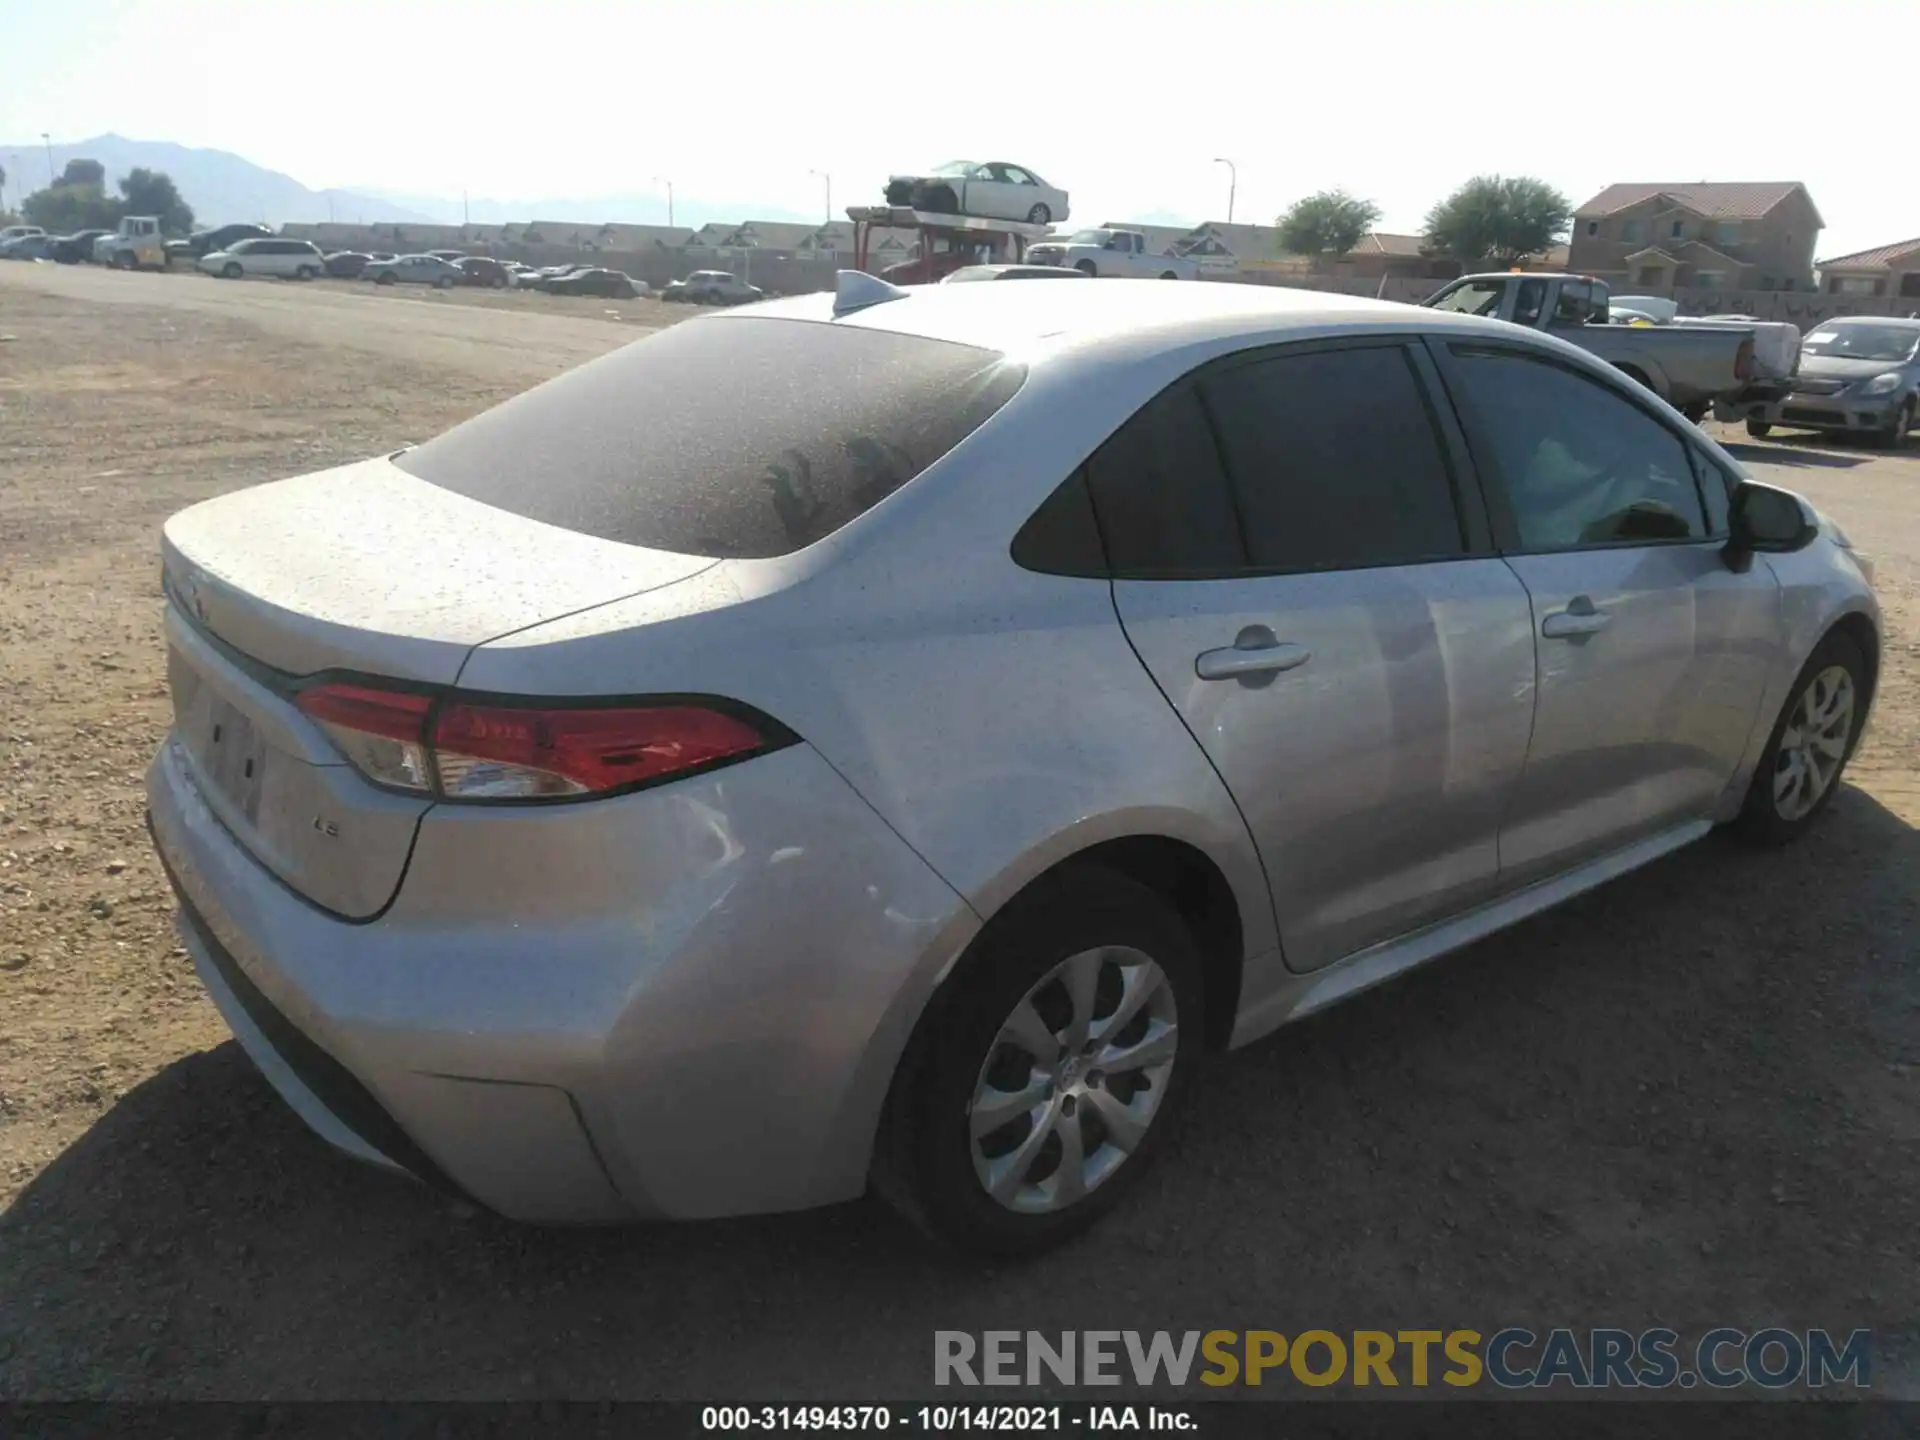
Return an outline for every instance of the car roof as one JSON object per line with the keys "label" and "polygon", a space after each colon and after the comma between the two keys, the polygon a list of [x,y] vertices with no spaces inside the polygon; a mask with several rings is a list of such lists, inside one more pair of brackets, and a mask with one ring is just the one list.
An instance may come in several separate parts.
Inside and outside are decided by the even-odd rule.
{"label": "car roof", "polygon": [[833,317],[834,295],[819,293],[773,301],[712,317],[716,321],[757,317],[777,317],[893,331],[1035,358],[1045,353],[1141,339],[1230,338],[1296,330],[1303,333],[1348,325],[1379,330],[1399,323],[1420,330],[1458,329],[1524,340],[1538,334],[1504,322],[1342,294],[1252,284],[1112,278],[1089,284],[1041,285],[972,284],[907,287],[902,296]]}

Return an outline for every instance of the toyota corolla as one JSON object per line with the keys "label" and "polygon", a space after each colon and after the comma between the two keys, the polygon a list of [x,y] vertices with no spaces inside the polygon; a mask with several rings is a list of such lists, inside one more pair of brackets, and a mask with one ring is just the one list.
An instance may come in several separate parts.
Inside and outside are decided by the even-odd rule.
{"label": "toyota corolla", "polygon": [[224,496],[173,516],[163,536],[174,724],[149,774],[151,823],[199,974],[239,1040],[296,1112],[335,1146],[530,1221],[601,1221],[782,1211],[880,1192],[931,1233],[978,1252],[1024,1252],[1064,1238],[1119,1201],[1163,1145],[1209,1052],[1235,1047],[1727,826],[1767,843],[1815,828],[1868,718],[1881,635],[1866,557],[1796,495],[1764,486],[1650,393],[1552,336],[1433,310],[1254,286],[891,286],[849,274],[838,291],[690,319],[540,386],[413,449]]}

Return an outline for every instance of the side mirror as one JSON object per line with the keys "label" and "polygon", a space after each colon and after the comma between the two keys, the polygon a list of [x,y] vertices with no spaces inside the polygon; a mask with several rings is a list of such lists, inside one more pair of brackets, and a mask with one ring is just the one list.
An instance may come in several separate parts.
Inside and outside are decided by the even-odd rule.
{"label": "side mirror", "polygon": [[1806,548],[1818,536],[1818,516],[1807,502],[1792,492],[1748,480],[1737,485],[1730,500],[1729,538],[1724,552],[1729,569],[1745,574],[1755,553],[1792,553]]}

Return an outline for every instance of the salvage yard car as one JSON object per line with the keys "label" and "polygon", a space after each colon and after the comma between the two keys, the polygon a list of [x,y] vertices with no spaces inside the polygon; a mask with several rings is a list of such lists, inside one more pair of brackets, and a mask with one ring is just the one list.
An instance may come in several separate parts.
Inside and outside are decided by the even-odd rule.
{"label": "salvage yard car", "polygon": [[995,218],[1042,225],[1067,221],[1070,213],[1068,193],[1051,186],[1027,168],[1002,162],[954,161],[925,174],[898,174],[890,177],[884,191],[887,204],[925,212]]}
{"label": "salvage yard car", "polygon": [[664,302],[675,302],[718,305],[734,305],[750,303],[762,299],[765,292],[728,272],[707,270],[693,272],[683,281],[671,281],[661,290],[660,299]]}
{"label": "salvage yard car", "polygon": [[213,251],[200,257],[196,266],[206,273],[229,279],[247,277],[268,277],[306,281],[318,278],[327,268],[326,258],[311,241],[273,237],[242,239],[226,249]]}
{"label": "salvage yard car", "polygon": [[204,501],[165,522],[161,550],[173,726],[148,772],[149,821],[198,975],[243,1046],[306,1123],[339,1148],[524,1220],[582,1222],[791,1210],[879,1192],[925,1229],[971,1251],[1019,1254],[1062,1240],[1123,1199],[1166,1143],[1209,1052],[1246,1043],[1727,827],[1753,842],[1816,842],[1880,676],[1881,625],[1865,559],[1802,498],[1749,480],[1726,452],[1642,386],[1551,334],[1449,312],[1276,287],[1139,283],[896,287],[847,271],[835,291],[686,320],[561,376],[413,448]]}
{"label": "salvage yard car", "polygon": [[601,267],[583,267],[553,278],[540,287],[548,293],[569,296],[597,296],[607,298],[636,298],[647,293],[649,289],[643,282],[636,282],[623,272]]}
{"label": "salvage yard car", "polygon": [[1080,231],[1063,240],[1044,241],[1028,248],[1027,259],[1030,264],[1070,267],[1090,277],[1156,278],[1169,280],[1198,279],[1198,264],[1191,258],[1151,254],[1143,232],[1107,227]]}
{"label": "salvage yard car", "polygon": [[[1428,308],[1489,318],[1547,331],[1601,357],[1697,422],[1718,404],[1742,410],[1778,399],[1788,393],[1798,348],[1770,342],[1763,349],[1751,326],[1697,324],[1609,325],[1611,296],[1604,282],[1582,275],[1500,272],[1465,276],[1455,280],[1424,302]],[[1642,311],[1657,321],[1658,311]]]}
{"label": "salvage yard car", "polygon": [[947,275],[941,283],[947,284],[1007,280],[1042,279],[1087,279],[1083,271],[1055,266],[1032,264],[987,264],[962,267]]}
{"label": "salvage yard car", "polygon": [[1764,438],[1776,425],[1861,434],[1888,449],[1902,448],[1912,432],[1920,402],[1920,320],[1885,317],[1847,317],[1821,322],[1802,342],[1802,361],[1790,395],[1766,409],[1755,411],[1745,422],[1749,434]]}
{"label": "salvage yard car", "polygon": [[371,261],[361,272],[361,277],[381,286],[400,284],[425,284],[444,289],[467,283],[465,273],[456,265],[440,257],[428,254],[413,254]]}

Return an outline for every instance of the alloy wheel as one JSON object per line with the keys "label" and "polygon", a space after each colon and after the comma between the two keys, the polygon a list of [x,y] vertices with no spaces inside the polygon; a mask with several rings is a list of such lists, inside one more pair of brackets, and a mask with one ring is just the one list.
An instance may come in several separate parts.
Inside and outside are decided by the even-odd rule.
{"label": "alloy wheel", "polygon": [[1781,819],[1795,822],[1810,813],[1832,786],[1846,757],[1852,731],[1856,699],[1853,678],[1845,666],[1833,665],[1818,671],[1802,692],[1780,737],[1773,780],[1773,802]]}
{"label": "alloy wheel", "polygon": [[1032,987],[1003,1021],[979,1073],[968,1114],[973,1169],[980,1184],[999,1205],[1026,1215],[1058,1212],[1078,1202],[1116,1173],[1143,1141],[1167,1093],[1179,1046],[1177,1003],[1169,977],[1148,955],[1131,947],[1105,946],[1072,954]]}

